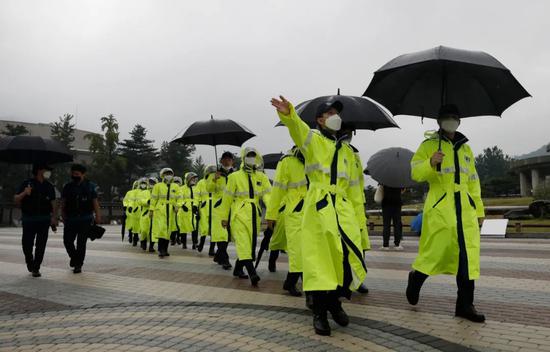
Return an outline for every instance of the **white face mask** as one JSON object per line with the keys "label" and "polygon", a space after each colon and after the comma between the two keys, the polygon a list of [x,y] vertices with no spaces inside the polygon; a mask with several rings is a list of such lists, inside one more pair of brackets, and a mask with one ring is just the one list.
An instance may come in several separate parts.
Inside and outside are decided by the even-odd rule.
{"label": "white face mask", "polygon": [[440,125],[441,127],[445,132],[452,133],[456,132],[460,124],[460,122],[459,120],[451,119],[448,118],[446,119],[441,120]]}
{"label": "white face mask", "polygon": [[228,166],[222,165],[222,168],[227,171],[231,169],[231,166]]}
{"label": "white face mask", "polygon": [[167,182],[171,182],[174,176],[172,175],[166,175],[164,178],[165,181]]}
{"label": "white face mask", "polygon": [[196,179],[192,179],[189,181],[189,185],[191,186],[195,186],[197,182],[197,181]]}
{"label": "white face mask", "polygon": [[342,121],[341,117],[337,114],[333,115],[332,115],[325,120],[325,126],[329,129],[333,131],[338,131],[341,129]]}
{"label": "white face mask", "polygon": [[50,172],[52,171],[44,171],[43,174],[44,179],[48,179],[50,178],[52,173]]}
{"label": "white face mask", "polygon": [[255,166],[256,162],[256,157],[245,157],[245,164],[252,167],[253,166]]}
{"label": "white face mask", "polygon": [[147,188],[147,185],[145,184],[140,184],[140,188],[143,190]]}

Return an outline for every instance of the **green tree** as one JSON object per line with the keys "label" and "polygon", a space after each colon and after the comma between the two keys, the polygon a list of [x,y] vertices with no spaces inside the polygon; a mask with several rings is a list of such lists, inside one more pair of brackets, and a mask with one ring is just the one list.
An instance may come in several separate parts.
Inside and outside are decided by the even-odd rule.
{"label": "green tree", "polygon": [[7,136],[14,136],[25,135],[29,134],[29,130],[23,125],[17,124],[18,125],[7,124],[6,125],[3,130],[0,131],[0,134]]}
{"label": "green tree", "polygon": [[187,172],[191,170],[193,162],[191,155],[195,150],[195,145],[185,145],[174,143],[166,142],[166,141],[162,143],[160,153],[160,159],[164,165],[168,166],[174,170],[175,175],[182,177]]}
{"label": "green tree", "polygon": [[144,176],[154,170],[154,167],[158,157],[158,153],[153,144],[155,141],[147,139],[147,130],[141,125],[137,124],[130,133],[130,138],[123,140],[120,144],[120,150],[121,154],[126,160],[126,175],[129,184],[135,176],[136,177]]}
{"label": "green tree", "polygon": [[[29,175],[28,171],[28,167],[24,165],[3,163],[0,163],[0,197],[2,202],[12,202],[16,189],[24,180]],[[17,125],[7,124],[0,132],[0,134],[7,136],[16,136],[29,134],[28,129],[22,125]]]}
{"label": "green tree", "polygon": [[206,166],[201,156],[198,156],[193,162],[191,169],[191,171],[197,174],[199,178],[200,179],[202,179],[204,177],[204,173]]}
{"label": "green tree", "polygon": [[65,146],[69,149],[73,149],[73,143],[75,139],[74,133],[75,131],[75,124],[73,123],[74,115],[69,114],[65,114],[59,117],[59,121],[50,124],[50,131],[52,139],[56,140]]}
{"label": "green tree", "polygon": [[482,189],[482,193],[483,197],[500,196],[515,194],[519,193],[519,184],[516,177],[511,172],[511,166],[512,158],[504,153],[498,146],[492,146],[494,147],[484,149],[482,153],[477,156],[475,160],[477,172],[479,176]]}
{"label": "green tree", "polygon": [[120,154],[118,149],[119,139],[118,122],[114,116],[111,114],[101,118],[101,129],[104,134],[89,134],[84,137],[90,140],[90,151],[92,154],[92,161],[89,170],[89,176],[93,181],[97,183],[105,201],[111,201],[120,195],[120,190],[126,182],[123,176],[125,172],[126,164],[126,160]]}

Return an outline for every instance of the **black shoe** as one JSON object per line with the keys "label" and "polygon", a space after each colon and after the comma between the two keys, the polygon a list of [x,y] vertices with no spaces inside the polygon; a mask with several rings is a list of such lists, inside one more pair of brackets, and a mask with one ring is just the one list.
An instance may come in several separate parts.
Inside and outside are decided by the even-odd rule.
{"label": "black shoe", "polygon": [[286,280],[283,285],[283,289],[289,292],[290,295],[296,297],[301,297],[302,295],[302,293],[297,289],[295,285],[288,284]]}
{"label": "black shoe", "polygon": [[162,259],[165,257],[165,254],[162,252],[159,252],[158,256],[161,260]]}
{"label": "black shoe", "polygon": [[458,317],[464,318],[473,322],[481,323],[485,322],[485,318],[484,314],[480,313],[475,309],[474,305],[470,305],[470,306],[461,308],[457,307],[455,311],[455,316]]}
{"label": "black shoe", "polygon": [[176,241],[177,245],[183,244],[182,243],[180,236],[178,236],[180,235],[176,236]]}
{"label": "black shoe", "polygon": [[414,277],[414,271],[410,271],[412,272],[409,272],[407,289],[406,290],[406,296],[408,301],[411,305],[415,305],[417,304],[419,300],[420,290],[422,285],[415,282]]}
{"label": "black shoe", "polygon": [[74,268],[76,265],[75,260],[71,258],[70,261],[69,266],[70,264],[70,267]]}
{"label": "black shoe", "polygon": [[156,251],[153,246],[149,246],[148,252],[151,253],[155,253]]}
{"label": "black shoe", "polygon": [[238,277],[240,279],[247,279],[249,278],[248,275],[246,275],[242,270],[241,272],[240,272],[235,273],[234,271],[233,275],[234,277]]}
{"label": "black shoe", "polygon": [[[208,255],[211,257],[215,257],[216,254],[215,251],[209,251]],[[216,261],[215,259],[214,261]]]}
{"label": "black shoe", "polygon": [[330,310],[331,315],[334,321],[339,325],[344,327],[349,325],[349,318],[347,314],[342,308],[340,304],[338,305],[340,306],[334,309]]}
{"label": "black shoe", "polygon": [[197,249],[197,246],[195,242],[194,244],[193,242],[192,247],[193,250]]}
{"label": "black shoe", "polygon": [[39,270],[35,270],[33,271],[32,272],[32,277],[41,277],[41,272],[40,274]]}
{"label": "black shoe", "polygon": [[27,267],[27,269],[31,274],[34,270],[34,265],[31,263],[27,263],[26,265]]}
{"label": "black shoe", "polygon": [[361,284],[357,290],[358,293],[364,294],[368,294],[369,292],[368,288],[362,284]]}
{"label": "black shoe", "polygon": [[137,245],[139,241],[139,236],[138,234],[134,234],[133,241],[133,245],[134,247],[137,246]]}
{"label": "black shoe", "polygon": [[268,268],[269,272],[276,272],[276,261],[273,260],[269,260],[268,264]]}
{"label": "black shoe", "polygon": [[260,282],[260,277],[255,273],[251,275],[250,278],[252,286],[257,287],[258,285],[259,280]]}
{"label": "black shoe", "polygon": [[171,255],[167,252],[165,252],[164,255],[165,256],[167,257]]}
{"label": "black shoe", "polygon": [[73,271],[74,274],[77,274],[82,272],[81,267],[82,266],[75,266],[74,270]]}
{"label": "black shoe", "polygon": [[147,250],[147,242],[145,241],[141,241],[140,244],[141,249],[145,251]]}
{"label": "black shoe", "polygon": [[182,244],[182,249],[187,249],[187,244],[188,243],[184,242]]}
{"label": "black shoe", "polygon": [[174,239],[173,239],[170,241],[170,245],[173,246],[177,245],[176,244],[176,240]]}
{"label": "black shoe", "polygon": [[313,319],[313,326],[316,334],[323,336],[330,336],[331,334],[331,329],[327,319],[326,315],[323,316],[319,314],[314,314]]}
{"label": "black shoe", "polygon": [[131,243],[132,243],[133,240],[132,235],[133,234],[129,234],[128,238],[128,242]]}
{"label": "black shoe", "polygon": [[232,267],[233,266],[229,263],[225,263],[227,264],[223,264],[222,267],[224,270],[230,270]]}

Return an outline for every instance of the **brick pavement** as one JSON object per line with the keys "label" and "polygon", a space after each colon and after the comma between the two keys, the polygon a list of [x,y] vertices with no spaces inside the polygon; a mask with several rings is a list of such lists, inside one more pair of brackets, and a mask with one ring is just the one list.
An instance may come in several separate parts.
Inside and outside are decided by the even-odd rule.
{"label": "brick pavement", "polygon": [[[476,285],[476,306],[488,316],[486,324],[474,324],[452,316],[456,291],[454,278],[446,276],[431,277],[424,287],[421,301],[417,307],[409,306],[404,297],[405,279],[418,246],[415,238],[406,238],[406,252],[383,252],[376,250],[380,244],[379,238],[373,238],[373,249],[367,256],[369,271],[367,284],[371,291],[367,296],[356,295],[344,306],[352,318],[352,324],[344,329],[333,324],[333,337],[319,337],[312,332],[310,312],[305,309],[303,299],[286,296],[281,287],[287,267],[286,258],[282,254],[276,273],[268,273],[265,264],[260,265],[259,273],[262,278],[259,288],[251,288],[248,281],[236,279],[211,261],[207,255],[171,247],[171,258],[162,260],[120,241],[117,228],[110,228],[104,239],[90,243],[84,273],[75,276],[69,269],[60,234],[50,236],[41,279],[33,279],[26,271],[20,247],[20,229],[0,229],[0,351],[54,350],[59,351],[200,351],[204,350],[239,351],[265,350],[270,351],[308,350],[317,351],[390,351],[472,350],[487,351],[550,351],[550,240],[482,240],[482,277]],[[230,246],[230,254],[234,258],[234,248]]]}

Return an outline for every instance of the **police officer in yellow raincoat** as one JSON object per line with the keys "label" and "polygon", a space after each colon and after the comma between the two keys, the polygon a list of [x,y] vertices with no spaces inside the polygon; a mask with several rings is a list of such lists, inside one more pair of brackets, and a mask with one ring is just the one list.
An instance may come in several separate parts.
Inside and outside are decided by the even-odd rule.
{"label": "police officer in yellow raincoat", "polygon": [[[213,217],[214,204],[213,189],[207,185],[213,181],[210,180],[214,179],[217,171],[216,165],[210,165],[205,168],[203,179],[198,182],[197,187],[200,193],[200,200],[201,198],[199,209],[200,216],[199,231],[200,238],[196,248],[198,252],[202,252],[208,236],[212,245],[212,234],[214,230]],[[215,254],[214,250],[211,245],[209,252],[209,255],[213,257]]]}
{"label": "police officer in yellow raincoat", "polygon": [[[147,202],[150,197],[150,192],[148,184],[148,180],[145,178],[141,178],[138,182],[139,185],[138,188],[139,191],[135,193],[135,202],[137,209],[138,217],[137,221],[139,230],[137,232],[138,236],[139,234],[140,245],[143,250],[147,250],[147,238],[144,234],[142,230],[142,223],[144,219],[149,219],[148,212],[148,206]],[[147,213],[144,215],[145,211]]]}
{"label": "police officer in yellow raincoat", "polygon": [[[288,291],[293,296],[301,296],[301,292],[295,287],[301,275],[302,271],[302,251],[301,230],[302,224],[304,199],[307,192],[308,182],[305,172],[305,160],[302,154],[295,145],[289,152],[284,155],[277,165],[273,182],[272,191],[266,213],[266,219],[270,228],[275,228],[282,225],[286,240],[286,251],[288,255],[289,269],[286,279],[283,285],[283,289]],[[284,219],[281,225],[281,218]]]}
{"label": "police officer in yellow raincoat", "polygon": [[356,214],[364,209],[359,185],[350,184],[354,170],[353,165],[355,158],[350,148],[343,146],[343,137],[337,138],[337,132],[341,127],[342,121],[338,114],[344,109],[340,101],[319,105],[316,112],[316,121],[320,130],[312,130],[297,114],[293,106],[281,96],[281,100],[272,99],[271,104],[276,107],[280,119],[287,127],[291,137],[303,153],[305,160],[305,168],[309,181],[309,188],[304,201],[304,216],[302,224],[302,248],[303,282],[304,290],[312,295],[314,312],[313,325],[316,333],[322,335],[330,335],[331,331],[326,312],[330,312],[335,322],[342,326],[349,325],[349,319],[338,298],[342,296],[350,298],[351,290],[356,290],[366,278],[366,266],[363,259],[361,240],[361,233]]}
{"label": "police officer in yellow raincoat", "polygon": [[147,243],[149,243],[149,252],[154,252],[154,243],[152,239],[152,223],[151,218],[149,213],[150,209],[151,195],[154,185],[158,182],[156,178],[153,177],[149,178],[144,179],[147,184],[147,187],[145,191],[142,191],[139,197],[139,205],[141,206],[140,233],[141,249],[146,250],[147,248]]}
{"label": "police officer in yellow raincoat", "polygon": [[[224,191],[227,184],[228,175],[232,172],[233,157],[231,153],[224,153],[220,161],[221,167],[217,169],[216,173],[207,178],[206,187],[207,191],[212,195],[212,204],[213,202],[212,217],[211,244],[210,251],[214,250],[212,243],[217,245],[217,251],[215,251],[213,261],[221,265],[224,270],[228,270],[232,268],[232,266],[229,261],[229,257],[227,253],[227,249],[229,238],[228,229],[223,227],[221,223],[224,215],[222,209],[221,204],[223,200]],[[224,160],[224,158],[230,160]]]}
{"label": "police officer in yellow raincoat", "polygon": [[199,196],[195,187],[198,181],[198,175],[193,172],[187,172],[184,177],[184,185],[180,189],[180,202],[178,205],[178,226],[180,239],[183,249],[187,249],[187,235],[195,233],[198,229],[198,210]]}
{"label": "police officer in yellow raincoat", "polygon": [[172,246],[181,244],[181,240],[180,240],[178,223],[177,219],[179,206],[181,203],[182,194],[181,193],[181,187],[183,186],[183,182],[182,178],[178,176],[174,176],[172,186],[176,188],[177,192],[176,203],[176,207],[177,205],[176,211],[174,211],[172,215],[174,219],[170,222],[172,223],[170,241]]}
{"label": "police officer in yellow raincoat", "polygon": [[439,113],[438,124],[440,128],[439,134],[425,140],[416,151],[411,162],[412,178],[418,182],[428,182],[429,190],[424,207],[422,228],[418,254],[412,266],[414,270],[409,273],[406,295],[410,304],[416,305],[419,299],[420,290],[424,281],[429,275],[446,274],[455,275],[458,288],[455,315],[476,322],[482,322],[486,319],[483,314],[477,312],[473,304],[474,298],[474,280],[480,277],[480,233],[478,219],[484,218],[484,208],[481,197],[480,184],[475,165],[474,155],[467,143],[468,139],[461,133],[456,131],[460,123],[459,109],[453,105],[443,105]]}
{"label": "police officer in yellow raincoat", "polygon": [[[353,176],[352,174],[350,184],[354,187],[359,186],[362,198],[363,210],[356,212],[357,220],[361,230],[361,245],[364,255],[366,251],[371,249],[370,241],[368,232],[366,214],[366,202],[364,181],[362,161],[361,160],[358,149],[351,144],[353,136],[356,132],[354,126],[348,123],[343,123],[342,127],[337,136],[344,138],[344,142],[347,147],[351,148],[355,158]],[[368,290],[364,283],[362,283],[357,290],[357,292],[367,294]]]}
{"label": "police officer in yellow raincoat", "polygon": [[133,184],[132,189],[127,192],[123,200],[123,205],[126,210],[126,223],[125,227],[129,232],[129,242],[136,246],[139,239],[139,208],[136,197],[139,191],[139,182],[134,180]]}
{"label": "police officer in yellow raincoat", "polygon": [[[235,242],[238,259],[235,264],[234,275],[243,277],[242,270],[243,266],[247,269],[248,275],[253,286],[257,286],[260,279],[255,270],[253,262],[259,230],[261,225],[261,213],[260,200],[268,205],[268,196],[271,189],[271,185],[266,174],[257,169],[263,165],[262,157],[256,149],[250,147],[242,148],[242,161],[240,170],[229,175],[221,206],[222,214],[222,224],[225,228],[230,221],[232,237]],[[231,213],[231,220],[226,220]]]}
{"label": "police officer in yellow raincoat", "polygon": [[158,247],[159,257],[162,258],[169,256],[168,249],[171,232],[174,227],[175,218],[174,214],[177,206],[178,192],[178,188],[172,184],[174,174],[171,168],[163,168],[159,174],[161,181],[154,186],[152,190],[150,208],[150,215],[153,219],[152,236],[154,242],[158,242]]}

